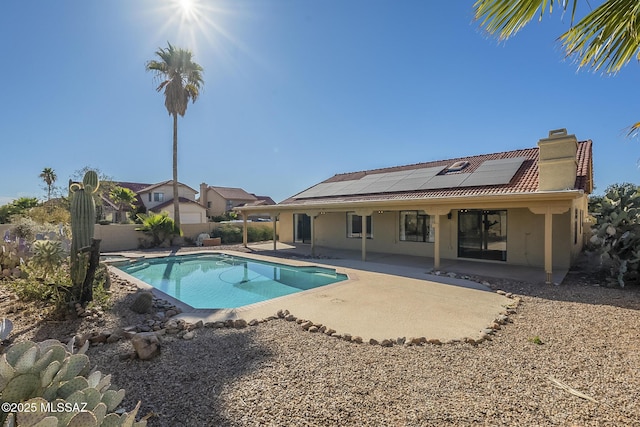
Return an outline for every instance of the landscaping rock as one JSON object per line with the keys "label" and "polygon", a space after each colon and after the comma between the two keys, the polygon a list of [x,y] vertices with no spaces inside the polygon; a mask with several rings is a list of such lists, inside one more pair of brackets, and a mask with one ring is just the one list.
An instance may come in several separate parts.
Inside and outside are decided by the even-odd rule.
{"label": "landscaping rock", "polygon": [[142,360],[149,360],[160,354],[160,349],[161,347],[159,338],[154,332],[141,332],[132,337],[131,342],[138,358]]}
{"label": "landscaping rock", "polygon": [[237,329],[239,329],[247,327],[247,321],[243,319],[238,319],[234,321],[234,327]]}
{"label": "landscaping rock", "polygon": [[194,331],[190,331],[188,332],[187,332],[181,337],[185,340],[190,340],[194,338],[195,337],[195,333]]}

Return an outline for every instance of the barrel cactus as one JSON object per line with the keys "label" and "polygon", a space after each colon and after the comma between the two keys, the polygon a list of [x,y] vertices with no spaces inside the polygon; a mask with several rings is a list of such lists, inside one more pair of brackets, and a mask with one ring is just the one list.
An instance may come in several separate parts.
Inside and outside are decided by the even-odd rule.
{"label": "barrel cactus", "polygon": [[90,170],[85,173],[82,183],[70,183],[69,189],[71,197],[71,217],[72,239],[70,255],[71,278],[78,297],[82,299],[83,288],[89,267],[90,253],[94,231],[94,227],[96,215],[95,204],[92,194],[98,191],[99,183],[98,177],[96,172]]}
{"label": "barrel cactus", "polygon": [[0,358],[0,403],[21,403],[21,407],[30,409],[16,413],[0,413],[0,421],[6,426],[69,426],[132,426],[141,427],[146,425],[146,419],[136,423],[135,419],[140,402],[132,412],[121,415],[112,412],[123,401],[125,391],[110,389],[111,375],[104,375],[98,371],[90,371],[89,359],[83,352],[86,348],[75,354],[57,340],[49,340],[38,343],[28,341],[12,344]]}

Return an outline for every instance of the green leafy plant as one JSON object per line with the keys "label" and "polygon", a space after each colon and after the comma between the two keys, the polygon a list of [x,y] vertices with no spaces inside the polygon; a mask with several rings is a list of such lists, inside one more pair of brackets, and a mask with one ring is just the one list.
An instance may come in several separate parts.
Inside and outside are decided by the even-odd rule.
{"label": "green leafy plant", "polygon": [[0,206],[0,223],[6,223],[13,222],[13,217],[22,215],[29,211],[30,209],[39,205],[40,203],[36,198],[22,197],[6,205]]}
{"label": "green leafy plant", "polygon": [[166,239],[170,239],[176,236],[182,236],[182,231],[178,228],[173,219],[169,217],[167,212],[157,213],[139,214],[138,217],[142,223],[142,225],[134,230],[141,231],[152,238],[152,245],[156,247],[162,244]]}
{"label": "green leafy plant", "polygon": [[72,284],[67,263],[63,263],[51,272],[46,281],[37,278],[41,270],[35,270],[30,262],[23,267],[24,271],[24,277],[17,278],[8,282],[7,286],[23,301],[31,301],[44,302],[52,305],[54,309],[61,310],[67,307],[68,303],[72,298]]}
{"label": "green leafy plant", "polygon": [[131,190],[130,189],[118,186],[114,186],[110,191],[109,196],[114,203],[118,206],[120,217],[120,223],[127,223],[126,210],[128,209],[132,209],[136,206],[133,204],[137,201],[136,193]]}
{"label": "green leafy plant", "polygon": [[601,199],[597,199],[592,205],[593,213],[596,218],[596,224],[592,227],[593,235],[590,240],[590,246],[600,252],[604,263],[608,267],[610,274],[609,283],[616,284],[622,287],[629,283],[637,283],[639,279],[640,259],[640,188],[632,184],[621,184],[611,186],[607,189],[607,193]]}
{"label": "green leafy plant", "polygon": [[544,344],[542,340],[539,336],[535,335],[537,336],[531,337],[530,336],[529,341],[533,343],[533,344],[540,345]]}
{"label": "green leafy plant", "polygon": [[[88,341],[77,353],[73,355],[73,340],[67,347],[55,340],[48,340],[38,343],[24,341],[11,345],[0,358],[0,401],[10,403],[22,403],[22,407],[34,408],[34,411],[8,412],[0,412],[0,421],[9,426],[18,425],[61,426],[130,426],[141,427],[146,425],[146,419],[135,422],[135,418],[140,406],[140,401],[132,412],[119,415],[113,412],[123,400],[126,391],[111,389],[111,375],[104,375],[99,371],[90,371],[90,359],[84,353],[88,347]],[[59,408],[71,408],[71,410],[59,410]]]}

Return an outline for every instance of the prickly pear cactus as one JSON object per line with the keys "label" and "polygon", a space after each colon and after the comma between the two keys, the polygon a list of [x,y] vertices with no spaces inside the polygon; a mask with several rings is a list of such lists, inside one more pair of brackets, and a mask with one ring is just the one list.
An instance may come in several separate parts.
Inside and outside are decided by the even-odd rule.
{"label": "prickly pear cactus", "polygon": [[57,340],[48,340],[38,343],[29,341],[17,343],[9,347],[5,353],[0,356],[0,402],[10,405],[20,403],[22,408],[28,407],[30,411],[4,411],[0,413],[0,422],[5,426],[50,426],[132,426],[141,427],[146,425],[146,419],[136,423],[135,419],[140,402],[132,412],[121,415],[110,413],[118,407],[124,398],[125,390],[110,390],[111,375],[103,375],[98,371],[90,372],[89,358],[84,354],[85,346],[78,354],[73,354]]}
{"label": "prickly pear cactus", "polygon": [[597,218],[597,222],[592,229],[593,234],[590,240],[590,245],[599,251],[602,257],[603,264],[609,269],[610,276],[609,283],[623,287],[628,283],[640,283],[640,187],[633,184],[611,185],[601,200],[592,207]]}
{"label": "prickly pear cactus", "polygon": [[86,250],[90,247],[94,232],[94,227],[96,214],[95,205],[92,194],[98,190],[99,182],[97,175],[95,171],[87,171],[84,176],[82,183],[74,183],[70,184],[69,189],[71,197],[71,217],[72,241],[70,255],[71,278],[75,289],[81,289],[87,274],[89,263],[90,253]]}

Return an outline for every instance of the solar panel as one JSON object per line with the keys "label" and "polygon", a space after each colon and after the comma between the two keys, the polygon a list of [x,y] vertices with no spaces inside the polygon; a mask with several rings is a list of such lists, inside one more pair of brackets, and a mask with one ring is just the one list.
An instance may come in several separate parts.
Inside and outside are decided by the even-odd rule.
{"label": "solar panel", "polygon": [[472,173],[438,174],[443,171],[442,167],[421,168],[390,172],[378,173],[370,173],[357,180],[352,180],[323,183],[318,184],[296,196],[295,199],[322,197],[407,191],[479,186],[508,184],[526,159],[525,157],[490,160],[485,161]]}
{"label": "solar panel", "polygon": [[475,171],[462,183],[461,187],[481,186],[490,185],[501,185],[508,184],[526,159],[523,157],[516,157],[518,158],[499,159],[486,161],[481,164],[476,171]]}

